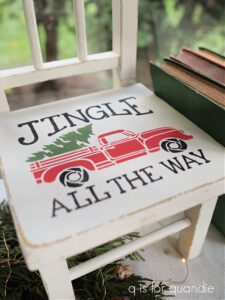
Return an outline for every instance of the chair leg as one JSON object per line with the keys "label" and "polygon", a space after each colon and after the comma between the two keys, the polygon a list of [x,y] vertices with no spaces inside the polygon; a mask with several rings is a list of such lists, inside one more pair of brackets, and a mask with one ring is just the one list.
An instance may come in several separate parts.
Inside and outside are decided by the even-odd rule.
{"label": "chair leg", "polygon": [[198,256],[202,249],[208,230],[214,210],[217,201],[217,197],[216,199],[211,199],[208,201],[190,209],[185,212],[186,216],[191,220],[192,224],[191,226],[187,228],[180,232],[180,235],[178,243],[178,250],[183,256],[185,258],[190,260]]}
{"label": "chair leg", "polygon": [[39,269],[45,288],[49,298],[49,300],[75,300],[75,297],[72,285],[70,278],[69,271],[66,260],[62,260],[46,265]]}

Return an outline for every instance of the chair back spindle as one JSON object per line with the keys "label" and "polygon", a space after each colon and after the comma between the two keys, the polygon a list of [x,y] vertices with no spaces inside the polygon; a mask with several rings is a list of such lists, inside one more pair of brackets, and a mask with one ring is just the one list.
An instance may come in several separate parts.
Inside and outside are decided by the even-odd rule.
{"label": "chair back spindle", "polygon": [[29,40],[33,65],[33,67],[37,70],[39,70],[43,68],[43,61],[41,49],[40,42],[37,25],[35,11],[34,6],[34,2],[29,0],[23,0],[23,5],[24,13]]}
{"label": "chair back spindle", "polygon": [[112,0],[112,39],[113,43],[112,47],[112,51],[102,52],[88,55],[88,47],[86,29],[84,0],[73,0],[76,29],[77,49],[78,57],[47,62],[43,62],[43,60],[40,43],[33,0],[23,0],[23,7],[26,23],[26,27],[28,34],[32,60],[32,65],[4,70],[0,70],[0,79],[1,83],[0,92],[0,112],[9,110],[4,89],[19,87],[31,84],[82,74],[108,70],[113,70],[113,77],[114,87],[118,87],[128,85],[135,82],[136,72],[136,57],[137,25],[138,0]]}
{"label": "chair back spindle", "polygon": [[76,27],[77,47],[78,57],[80,61],[84,61],[87,60],[88,53],[87,48],[87,39],[86,30],[85,13],[84,0],[76,1],[78,0],[73,0],[74,11]]}

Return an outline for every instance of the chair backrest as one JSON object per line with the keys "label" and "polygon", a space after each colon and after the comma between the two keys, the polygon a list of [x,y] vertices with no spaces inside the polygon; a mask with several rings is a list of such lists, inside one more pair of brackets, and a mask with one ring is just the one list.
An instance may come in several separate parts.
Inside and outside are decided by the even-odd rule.
{"label": "chair backrest", "polygon": [[9,69],[0,71],[0,112],[8,111],[9,107],[4,89],[19,87],[30,84],[81,74],[106,70],[113,70],[113,78],[114,86],[123,86],[135,82],[136,72],[136,58],[137,36],[138,0],[112,0],[112,29],[113,39],[112,51],[88,55],[87,38],[85,20],[85,11],[84,0],[73,0],[73,4],[75,17],[78,57],[50,62],[43,62],[33,0],[23,0],[23,6],[32,57],[32,65],[23,67]]}

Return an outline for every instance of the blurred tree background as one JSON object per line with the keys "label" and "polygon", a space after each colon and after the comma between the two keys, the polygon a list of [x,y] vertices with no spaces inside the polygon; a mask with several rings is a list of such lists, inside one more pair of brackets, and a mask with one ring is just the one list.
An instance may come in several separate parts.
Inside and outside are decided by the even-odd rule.
{"label": "blurred tree background", "polygon": [[[199,46],[204,46],[224,54],[224,29],[223,22],[225,18],[225,11],[224,0],[139,0],[139,23],[138,46],[138,67],[137,72],[138,80],[150,86],[151,85],[148,67],[148,60],[160,61],[171,53],[177,53],[183,46],[195,49]],[[34,0],[42,51],[45,61],[68,58],[76,56],[76,48],[75,25],[72,4],[72,0]],[[26,65],[31,63],[31,58],[21,0],[0,0],[0,69]],[[89,91],[111,87],[111,72],[105,72],[104,74],[85,76],[78,76],[71,79],[58,80],[56,84],[47,84],[47,89],[54,90],[54,95],[49,96],[49,92],[46,93],[46,86],[31,87],[16,89],[16,96],[21,95],[22,106],[28,104],[22,95],[29,93],[29,101],[31,105],[41,102],[70,95],[68,91],[72,90],[71,95],[83,93]],[[111,32],[112,28],[111,15],[111,0],[85,0],[88,43],[89,54],[98,52],[111,50],[112,46]],[[15,91],[8,91],[12,107],[17,107],[17,102],[14,98]],[[39,101],[35,96],[38,92]]]}

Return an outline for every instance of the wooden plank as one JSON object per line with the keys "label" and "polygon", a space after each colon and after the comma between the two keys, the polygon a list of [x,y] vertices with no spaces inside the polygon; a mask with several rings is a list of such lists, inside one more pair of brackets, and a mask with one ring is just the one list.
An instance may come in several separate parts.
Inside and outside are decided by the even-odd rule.
{"label": "wooden plank", "polygon": [[106,52],[87,56],[89,58],[84,62],[82,62],[77,58],[68,59],[45,63],[43,65],[43,69],[36,71],[32,66],[28,66],[24,67],[11,69],[0,71],[0,75],[2,78],[2,83],[4,88],[13,88],[36,83],[45,81],[77,75],[101,71],[108,70],[118,67],[119,59],[117,54],[113,52]]}
{"label": "wooden plank", "polygon": [[[139,230],[139,228],[147,226],[181,212],[208,200],[221,194],[224,193],[223,181],[222,180],[207,186],[202,186],[194,191],[190,191],[185,194],[180,194],[164,202],[136,212],[114,221],[106,225],[97,227],[91,230],[75,236],[61,243],[57,243],[57,249],[55,244],[49,245],[48,247],[38,248],[32,248],[32,254],[30,251],[30,245],[26,247],[28,255],[26,260],[30,270],[35,270],[39,268],[40,259],[37,264],[37,260],[41,255],[41,264],[47,263],[51,260],[56,259],[63,256],[67,258],[78,254],[108,242],[130,232]],[[16,231],[21,239],[20,231]]]}
{"label": "wooden plank", "polygon": [[87,58],[87,41],[86,30],[85,15],[84,0],[73,0],[74,11],[75,17],[76,29],[77,49],[78,53],[78,57],[81,61],[85,61]]}
{"label": "wooden plank", "polygon": [[210,224],[217,200],[217,197],[190,209],[185,212],[186,216],[190,218],[192,222],[192,226],[182,231],[181,232],[178,245],[178,249],[181,254],[187,259],[192,259],[196,257],[200,254]]}
{"label": "wooden plank", "polygon": [[35,69],[42,69],[43,63],[42,55],[41,50],[39,36],[38,32],[36,19],[34,5],[33,0],[23,0],[23,5],[25,18],[26,22],[26,26],[28,34],[31,52],[32,57],[33,65]]}
{"label": "wooden plank", "polygon": [[183,218],[185,219],[180,220],[165,227],[157,230],[132,242],[130,242],[117,248],[100,255],[81,264],[70,269],[69,269],[71,281],[82,276],[99,268],[115,261],[121,258],[123,258],[127,255],[132,253],[135,251],[142,249],[147,246],[178,232],[190,226],[192,224],[188,218]]}
{"label": "wooden plank", "polygon": [[[141,84],[137,84],[126,88],[77,97],[69,100],[26,109],[18,112],[12,112],[11,116],[3,116],[0,121],[1,140],[7,140],[7,144],[1,144],[1,154],[2,164],[5,170],[5,181],[10,190],[9,198],[19,237],[29,266],[33,269],[36,262],[40,264],[48,263],[52,260],[56,261],[61,257],[66,258],[97,246],[115,238],[142,227],[198,205],[223,193],[224,183],[224,170],[221,164],[224,157],[224,149],[206,134],[197,129],[195,125],[167,105]],[[57,115],[56,124],[60,124],[60,129],[65,125],[64,134],[71,131],[70,124],[65,122],[65,113],[77,116],[77,112],[82,112],[83,116],[88,115],[92,124],[93,134],[90,146],[99,149],[100,143],[99,136],[120,129],[124,129],[133,132],[137,136],[143,132],[151,132],[156,129],[169,127],[181,130],[191,138],[187,142],[187,148],[177,154],[169,152],[163,148],[153,153],[149,153],[137,159],[133,158],[126,164],[108,166],[110,168],[90,170],[89,175],[90,182],[76,190],[77,201],[84,206],[81,210],[75,200],[73,190],[57,178],[49,184],[43,180],[40,186],[33,175],[33,165],[28,164],[26,160],[34,151],[35,136],[30,136],[28,129],[24,127],[24,121],[41,120],[47,116]],[[52,131],[52,125],[46,120],[34,124],[39,140],[35,151],[41,150],[43,145],[47,145],[54,140],[49,135]],[[102,120],[102,112],[106,112],[105,106],[111,104],[114,111]],[[54,199],[66,205],[61,211],[56,211],[57,207]],[[80,127],[86,120],[77,119],[77,126]],[[115,183],[114,178],[119,178],[122,190]],[[129,105],[124,106],[123,99],[130,99]],[[172,167],[174,162],[181,165],[177,170]],[[40,218],[42,228],[49,228],[43,231],[37,230],[40,226]],[[32,228],[27,217],[28,213],[32,221]],[[130,115],[131,107],[136,109]],[[57,135],[63,135],[61,129]],[[96,108],[100,114],[96,115]],[[128,113],[126,116],[124,107]],[[112,161],[109,156],[108,162]]]}
{"label": "wooden plank", "polygon": [[113,51],[120,55],[120,65],[119,69],[114,69],[114,86],[123,86],[131,84],[135,82],[136,76],[136,67],[137,45],[137,34],[138,12],[138,0],[116,0],[112,2],[113,16]]}
{"label": "wooden plank", "polygon": [[10,110],[7,99],[5,92],[2,86],[1,81],[0,82],[0,113],[3,112],[9,111]]}
{"label": "wooden plank", "polygon": [[[120,57],[121,53],[121,48],[120,50],[121,44],[121,0],[115,0],[113,1],[112,2],[112,34],[113,51],[119,55]],[[119,68],[115,68],[113,71],[113,82],[114,88],[118,88],[120,85],[120,66]]]}
{"label": "wooden plank", "polygon": [[75,300],[75,296],[73,290],[72,284],[70,280],[70,276],[69,271],[66,260],[61,260],[57,261],[53,262],[55,263],[47,264],[44,266],[39,270],[47,293],[50,300],[63,299],[73,299]]}

